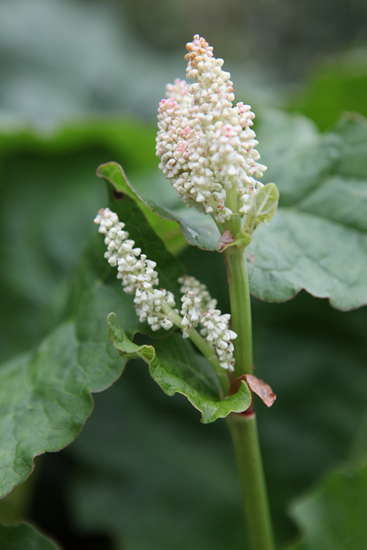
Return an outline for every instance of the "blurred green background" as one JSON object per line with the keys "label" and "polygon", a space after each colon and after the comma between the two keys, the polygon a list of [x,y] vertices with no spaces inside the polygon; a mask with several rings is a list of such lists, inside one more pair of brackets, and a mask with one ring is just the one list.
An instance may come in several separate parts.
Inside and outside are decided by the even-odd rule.
{"label": "blurred green background", "polygon": [[[365,1],[260,0],[139,0],[0,0],[0,110],[1,260],[1,359],[6,359],[35,346],[59,319],[68,291],[68,281],[93,230],[91,221],[97,209],[105,204],[105,189],[95,176],[96,165],[109,160],[119,161],[142,194],[172,205],[176,199],[171,189],[160,177],[154,152],[155,112],[166,83],[184,74],[183,47],[195,32],[206,36],[233,75],[238,98],[254,105],[260,119],[269,107],[309,116],[322,131],[331,127],[346,110],[367,114],[367,5]],[[24,515],[56,538],[66,550],[115,550],[236,548],[242,539],[238,492],[228,436],[221,422],[204,427],[182,398],[167,398],[150,382],[143,366],[135,363],[113,388],[96,397],[96,410],[79,439],[63,452],[38,458],[36,472],[29,483],[0,504],[1,517],[6,520]],[[260,426],[277,537],[281,543],[295,539],[298,530],[288,513],[291,501],[315,484],[326,471],[355,453],[364,440],[363,421],[367,380],[365,330],[367,314],[363,310],[347,313],[336,312],[326,303],[302,294],[291,302],[281,305],[254,302],[255,348],[259,373],[273,385],[280,398],[271,413],[260,409]],[[226,308],[227,300],[221,258],[188,248],[181,257],[209,286]]]}

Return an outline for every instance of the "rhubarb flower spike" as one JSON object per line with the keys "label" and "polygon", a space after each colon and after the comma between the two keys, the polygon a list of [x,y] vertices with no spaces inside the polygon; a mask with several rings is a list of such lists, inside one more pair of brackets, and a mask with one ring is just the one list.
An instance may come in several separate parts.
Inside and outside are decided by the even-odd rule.
{"label": "rhubarb flower spike", "polygon": [[181,304],[182,326],[184,327],[183,336],[188,336],[188,329],[191,327],[200,327],[199,331],[213,347],[222,367],[230,371],[234,371],[234,347],[232,341],[237,338],[237,334],[229,328],[230,314],[222,314],[220,310],[216,308],[218,302],[211,297],[206,287],[192,276],[185,276],[180,278],[182,298],[181,296]]}
{"label": "rhubarb flower spike", "polygon": [[232,340],[236,337],[235,333],[228,328],[230,315],[221,313],[216,307],[217,303],[209,294],[205,286],[193,277],[187,276],[180,278],[182,298],[181,316],[176,308],[174,296],[171,292],[165,289],[158,288],[159,280],[155,262],[148,259],[129,237],[128,232],[124,230],[125,224],[119,220],[117,215],[108,208],[100,209],[94,221],[99,227],[99,232],[103,234],[106,247],[105,257],[110,265],[117,268],[117,278],[121,279],[123,289],[126,293],[134,295],[133,302],[140,322],[147,322],[154,332],[160,329],[169,330],[175,325],[181,329],[184,337],[200,337],[194,327],[200,327],[200,332],[210,351],[210,355],[216,357],[216,363],[221,367],[228,370],[233,370],[234,361]]}
{"label": "rhubarb flower spike", "polygon": [[187,77],[195,81],[192,85],[182,79],[166,86],[166,98],[161,100],[158,111],[158,130],[156,142],[156,153],[160,159],[160,168],[184,201],[211,215],[220,224],[227,222],[235,214],[244,218],[255,206],[255,196],[263,186],[260,181],[267,167],[259,163],[260,156],[256,148],[258,144],[255,133],[252,127],[255,116],[250,106],[241,102],[233,104],[235,98],[230,74],[222,69],[223,60],[214,57],[212,48],[203,37],[195,35],[192,41],[186,45]]}
{"label": "rhubarb flower spike", "polygon": [[105,235],[104,241],[107,248],[105,257],[110,265],[117,268],[117,278],[121,279],[123,289],[126,293],[134,295],[134,305],[140,322],[147,322],[154,332],[162,328],[168,331],[174,324],[167,316],[166,307],[175,308],[175,302],[173,294],[166,290],[156,288],[159,283],[155,262],[150,260],[142,253],[140,248],[136,248],[133,240],[129,239],[129,234],[124,229],[124,223],[119,221],[118,216],[107,207],[99,211],[94,221],[99,227],[99,232]]}

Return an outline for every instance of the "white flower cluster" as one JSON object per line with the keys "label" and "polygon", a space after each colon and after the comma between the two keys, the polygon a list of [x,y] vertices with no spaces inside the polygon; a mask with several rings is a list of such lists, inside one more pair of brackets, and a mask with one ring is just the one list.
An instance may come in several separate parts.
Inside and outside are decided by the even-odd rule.
{"label": "white flower cluster", "polygon": [[[213,50],[204,38],[195,35],[192,42],[187,44],[187,77],[196,81],[191,84],[177,79],[174,84],[167,85],[166,98],[161,100],[158,111],[158,128],[156,152],[160,159],[160,167],[182,198],[187,202],[193,204],[212,216],[220,223],[229,219],[234,211],[244,214],[249,210],[253,195],[263,185],[257,180],[262,177],[266,167],[258,162],[260,156],[256,149],[257,143],[255,132],[251,129],[255,115],[250,106],[242,103],[233,104],[234,99],[233,86],[229,73],[222,70],[223,60],[213,57]],[[229,204],[227,193],[233,189],[237,198]]]}
{"label": "white flower cluster", "polygon": [[150,260],[142,253],[140,248],[136,248],[133,240],[129,239],[129,234],[124,229],[124,223],[119,221],[118,216],[108,208],[99,211],[94,221],[99,227],[99,232],[105,235],[104,241],[107,248],[105,257],[111,266],[117,267],[117,278],[121,279],[123,290],[129,294],[134,294],[134,303],[140,322],[147,321],[153,331],[162,328],[168,330],[174,325],[167,317],[165,310],[166,305],[174,309],[175,303],[173,294],[167,290],[155,288],[159,285],[158,274],[155,269],[156,263]]}
{"label": "white flower cluster", "polygon": [[[174,324],[169,317],[169,309],[177,315],[174,297],[172,293],[164,289],[157,289],[159,282],[155,262],[148,259],[129,237],[128,232],[124,231],[125,224],[119,220],[117,215],[108,208],[100,209],[94,221],[99,227],[99,232],[105,236],[104,241],[107,249],[104,255],[110,265],[117,268],[117,278],[121,279],[123,289],[126,293],[134,295],[134,303],[140,322],[147,322],[154,331],[161,328],[169,330]],[[199,326],[200,332],[212,346],[222,367],[229,370],[233,370],[234,360],[234,349],[232,341],[237,337],[236,333],[229,329],[230,315],[221,313],[216,307],[218,302],[211,297],[206,287],[193,277],[185,276],[179,279],[181,295],[181,318],[177,324],[182,328],[184,338],[188,336],[188,329]]]}
{"label": "white flower cluster", "polygon": [[217,301],[211,297],[206,287],[192,276],[184,276],[179,279],[181,286],[180,290],[182,294],[181,303],[182,305],[180,313],[182,317],[182,324],[184,332],[184,336],[187,336],[187,328],[200,326],[200,332],[213,347],[218,358],[219,362],[222,367],[231,371],[234,370],[234,347],[232,341],[238,336],[235,332],[229,329],[230,314],[222,314],[220,310],[216,309]]}
{"label": "white flower cluster", "polygon": [[215,308],[217,304],[216,300],[212,299],[205,285],[201,283],[195,278],[191,276],[183,276],[178,280],[181,285],[180,290],[182,295],[181,298],[181,309],[180,313],[182,317],[182,325],[184,332],[184,337],[188,336],[184,328],[196,327],[205,311]]}

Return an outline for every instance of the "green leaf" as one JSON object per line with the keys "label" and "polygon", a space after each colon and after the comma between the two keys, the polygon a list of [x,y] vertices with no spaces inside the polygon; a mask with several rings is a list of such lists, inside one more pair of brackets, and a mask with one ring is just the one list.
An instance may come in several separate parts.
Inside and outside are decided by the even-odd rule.
{"label": "green leaf", "polygon": [[101,391],[112,384],[122,374],[124,363],[108,340],[105,317],[113,309],[117,309],[127,331],[135,333],[138,323],[130,298],[122,292],[115,278],[110,282],[111,269],[104,267],[104,276],[95,266],[89,264],[86,257],[81,284],[77,283],[76,310],[71,313],[70,319],[59,326],[47,337],[35,351],[21,356],[0,366],[0,400],[2,413],[0,419],[0,463],[1,467],[0,486],[0,495],[5,496],[13,487],[26,479],[33,469],[33,459],[40,454],[61,449],[75,439],[92,411],[93,405],[91,393]]}
{"label": "green leaf", "polygon": [[[334,307],[345,310],[359,307],[367,303],[367,289],[364,275],[367,270],[367,218],[365,214],[367,207],[367,124],[364,119],[352,118],[341,124],[330,134],[320,135],[303,121],[287,116],[270,117],[259,132],[260,140],[263,131],[265,139],[265,161],[269,166],[269,177],[279,185],[281,203],[277,213],[271,222],[258,228],[248,249],[250,283],[252,293],[261,299],[271,301],[282,301],[290,299],[302,289],[319,298],[328,298]],[[271,144],[271,134],[275,135],[278,125],[280,130],[276,140]]]}
{"label": "green leaf", "polygon": [[201,412],[203,422],[208,423],[227,416],[232,412],[241,412],[247,409],[251,402],[251,395],[246,383],[242,382],[237,392],[223,399],[219,398],[219,383],[211,365],[201,356],[195,352],[188,341],[177,335],[172,335],[168,338],[157,342],[154,347],[150,345],[139,346],[130,341],[117,322],[115,313],[108,316],[111,340],[123,357],[131,359],[135,357],[143,359],[148,365],[150,374],[155,381],[167,395],[171,396],[177,393],[184,395],[191,403],[197,409]]}
{"label": "green leaf", "polygon": [[288,548],[288,550],[362,550],[366,547],[367,533],[366,517],[367,501],[367,464],[357,467],[348,467],[342,470],[335,471],[326,477],[318,487],[314,489],[306,496],[297,501],[291,508],[291,514],[299,526],[303,534],[300,542]]}
{"label": "green leaf", "polygon": [[23,523],[21,524],[5,526],[0,525],[0,547],[4,550],[56,550],[60,547],[40,533],[30,524]]}
{"label": "green leaf", "polygon": [[[183,269],[179,262],[167,249],[166,244],[153,228],[149,222],[145,214],[144,208],[141,207],[140,199],[134,192],[126,196],[117,196],[113,193],[110,193],[109,206],[118,216],[120,220],[124,222],[131,238],[135,241],[136,245],[151,259],[157,263],[156,269],[159,275],[160,285],[178,295],[179,291],[178,279],[183,273]],[[116,269],[108,269],[112,278],[116,278]],[[100,258],[103,258],[104,252],[100,251]],[[122,192],[122,186],[118,190]],[[101,244],[103,240],[100,235]]]}
{"label": "green leaf", "polygon": [[279,192],[276,185],[272,183],[269,183],[260,188],[258,192],[255,196],[255,201],[245,219],[245,224],[242,232],[245,236],[245,244],[247,245],[250,241],[253,232],[260,223],[270,221],[276,213],[279,197]]}
{"label": "green leaf", "polygon": [[147,202],[141,197],[128,181],[124,172],[121,166],[113,161],[100,166],[97,171],[97,175],[112,184],[116,190],[125,194],[133,198],[155,231],[164,241],[169,250],[176,253],[187,245],[179,230],[180,227],[187,242],[192,245],[196,246],[205,250],[216,250],[220,236],[219,232],[214,222],[210,217],[200,213],[195,210],[184,207],[177,209],[170,209],[166,207],[158,206],[152,201]]}
{"label": "green leaf", "polygon": [[171,220],[158,215],[151,207],[130,184],[122,167],[117,162],[109,162],[98,167],[97,172],[97,176],[105,180],[112,185],[115,190],[119,193],[125,194],[133,199],[146,218],[153,229],[165,242],[168,249],[174,253],[179,251],[185,246],[185,242],[180,232],[178,224]]}
{"label": "green leaf", "polygon": [[344,53],[336,59],[329,60],[321,65],[311,77],[310,81],[302,89],[291,101],[289,105],[290,110],[301,113],[315,121],[319,128],[326,129],[336,123],[341,115],[346,112],[357,112],[367,116],[367,108],[365,100],[367,92],[367,68],[365,52]]}
{"label": "green leaf", "polygon": [[267,222],[271,220],[275,213],[277,208],[279,197],[279,193],[277,188],[275,184],[269,183],[260,189],[255,198],[255,214],[256,224],[263,222]]}
{"label": "green leaf", "polygon": [[[92,410],[92,402],[88,386],[94,386],[94,379],[88,380],[88,375],[84,368],[89,367],[83,360],[79,362],[79,347],[73,323],[68,323],[61,326],[45,339],[38,350],[30,356],[25,355],[2,366],[0,373],[0,390],[2,414],[0,419],[1,433],[1,464],[0,495],[4,496],[17,484],[24,480],[33,469],[33,458],[41,453],[60,450],[74,439]],[[117,377],[122,368],[122,364],[113,377]]]}

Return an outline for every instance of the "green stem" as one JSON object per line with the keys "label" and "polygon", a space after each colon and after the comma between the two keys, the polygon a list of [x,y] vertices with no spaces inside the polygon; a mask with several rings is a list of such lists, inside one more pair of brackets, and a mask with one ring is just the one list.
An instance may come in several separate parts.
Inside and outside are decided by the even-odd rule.
{"label": "green stem", "polygon": [[[255,411],[251,410],[246,415],[231,414],[227,422],[232,438],[239,471],[247,530],[248,550],[274,550],[273,536],[263,469],[257,431]],[[252,329],[250,296],[245,253],[244,249],[234,246],[229,248],[224,252],[226,261],[231,310],[232,327],[238,336],[235,342],[235,372],[237,376],[252,372],[253,368],[252,347]]]}
{"label": "green stem", "polygon": [[246,528],[248,545],[245,547],[251,550],[273,550],[274,548],[271,521],[268,507],[266,487],[263,470],[256,423],[256,417],[254,413],[248,416],[233,415],[229,418],[227,423],[229,427],[233,442],[239,473],[247,530]]}
{"label": "green stem", "polygon": [[225,254],[230,301],[232,325],[233,330],[237,333],[238,337],[235,341],[235,371],[238,376],[247,373],[251,373],[253,369],[252,348],[252,331],[251,308],[248,279],[244,249],[239,248],[234,246],[227,249],[224,254]]}

